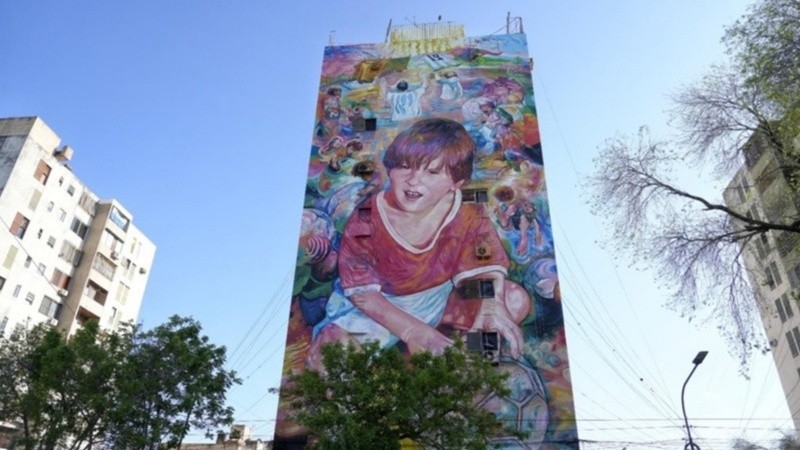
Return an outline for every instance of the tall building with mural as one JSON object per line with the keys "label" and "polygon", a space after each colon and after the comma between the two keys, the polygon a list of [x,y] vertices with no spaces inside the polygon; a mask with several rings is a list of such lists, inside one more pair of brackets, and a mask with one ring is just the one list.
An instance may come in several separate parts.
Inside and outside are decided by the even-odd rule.
{"label": "tall building with mural", "polygon": [[[510,375],[511,395],[503,398],[491,395],[479,400],[501,420],[528,433],[524,443],[510,437],[497,440],[501,448],[578,448],[566,342],[542,152],[531,75],[532,63],[520,22],[519,31],[468,38],[461,24],[439,23],[390,28],[386,42],[325,47],[310,157],[283,373],[318,367],[321,344],[348,339],[377,341],[384,347],[396,345],[406,351],[437,350],[455,334],[463,336],[471,348],[482,352]],[[304,448],[305,431],[289,420],[288,402],[280,400],[274,448]]]}
{"label": "tall building with mural", "polygon": [[0,257],[0,335],[8,336],[16,329],[28,327],[41,323],[48,323],[70,333],[89,320],[97,320],[102,328],[114,330],[121,322],[136,321],[155,253],[155,246],[133,223],[133,215],[114,199],[102,200],[79,180],[69,165],[73,152],[43,120],[37,117],[0,118]]}

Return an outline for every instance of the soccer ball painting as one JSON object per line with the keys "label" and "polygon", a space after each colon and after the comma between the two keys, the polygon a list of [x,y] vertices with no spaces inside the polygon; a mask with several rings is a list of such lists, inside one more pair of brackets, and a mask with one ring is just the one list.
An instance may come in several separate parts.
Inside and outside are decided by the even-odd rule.
{"label": "soccer ball painting", "polygon": [[507,382],[510,393],[504,397],[499,396],[495,393],[490,393],[478,403],[493,414],[508,428],[528,434],[524,441],[514,436],[500,437],[492,440],[493,448],[508,449],[537,449],[544,440],[549,422],[549,414],[545,386],[538,372],[526,362],[516,360],[504,355],[501,359],[497,369],[503,371],[509,375]]}

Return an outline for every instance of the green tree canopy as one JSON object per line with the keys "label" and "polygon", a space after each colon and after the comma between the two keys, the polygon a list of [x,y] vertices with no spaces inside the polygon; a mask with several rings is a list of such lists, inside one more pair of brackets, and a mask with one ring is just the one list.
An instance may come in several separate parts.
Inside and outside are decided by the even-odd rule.
{"label": "green tree canopy", "polygon": [[414,354],[407,360],[397,348],[380,349],[377,343],[367,343],[360,347],[331,344],[323,348],[324,373],[310,369],[291,376],[284,393],[292,404],[293,419],[307,428],[312,438],[311,448],[322,450],[366,450],[399,448],[401,439],[409,439],[426,448],[459,450],[487,448],[492,437],[514,433],[504,429],[493,414],[476,405],[476,398],[491,391],[507,394],[504,382],[507,376],[493,367],[478,354],[466,351],[461,342],[438,356],[425,352]]}

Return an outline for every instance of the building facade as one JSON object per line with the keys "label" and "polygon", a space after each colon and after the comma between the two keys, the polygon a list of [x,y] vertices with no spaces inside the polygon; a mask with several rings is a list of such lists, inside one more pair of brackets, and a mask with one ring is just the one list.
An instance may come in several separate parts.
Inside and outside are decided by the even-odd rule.
{"label": "building facade", "polygon": [[[750,240],[741,254],[749,281],[753,289],[770,348],[794,423],[795,429],[800,432],[800,301],[800,235],[796,233],[770,231]],[[748,217],[773,223],[790,223],[800,218],[800,199],[793,195],[783,170],[782,155],[771,146],[762,135],[757,133],[753,135],[744,148],[744,163],[728,185],[723,195],[726,205]]]}
{"label": "building facade", "polygon": [[69,146],[61,145],[60,137],[38,117],[0,119],[0,335],[9,336],[15,329],[29,327],[44,322],[70,333],[89,320],[96,320],[104,329],[114,329],[124,322],[136,320],[155,254],[155,246],[133,223],[133,215],[114,199],[103,200],[86,187],[72,171],[68,163],[74,151]]}
{"label": "building facade", "polygon": [[[499,437],[495,443],[502,448],[572,449],[578,446],[564,324],[532,78],[532,63],[520,22],[516,30],[485,36],[468,37],[462,25],[445,22],[390,28],[385,42],[325,47],[317,98],[293,292],[283,373],[320,368],[320,348],[327,342],[342,340],[378,341],[383,348],[396,345],[407,353],[439,350],[457,336],[509,375],[510,396],[487,395],[480,403],[507,426],[528,434],[523,443],[513,435]],[[292,419],[291,402],[280,398],[274,444],[276,449],[302,449],[309,437]]]}

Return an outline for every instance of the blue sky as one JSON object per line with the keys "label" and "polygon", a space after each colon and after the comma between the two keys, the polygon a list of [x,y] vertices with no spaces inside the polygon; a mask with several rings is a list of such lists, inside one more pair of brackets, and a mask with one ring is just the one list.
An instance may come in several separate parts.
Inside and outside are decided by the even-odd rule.
{"label": "blue sky", "polygon": [[650,273],[630,270],[622,260],[597,246],[605,231],[588,209],[578,185],[591,170],[598,144],[617,133],[632,133],[646,123],[658,134],[665,134],[669,92],[696,79],[714,62],[722,61],[721,29],[745,11],[746,1],[700,2],[685,0],[658,2],[617,1],[611,6],[585,0],[567,2],[495,1],[407,1],[403,2],[309,1],[42,1],[17,2],[0,0],[0,117],[39,115],[75,150],[72,166],[80,178],[101,197],[115,197],[134,214],[134,222],[159,246],[140,316],[146,327],[154,326],[173,314],[195,316],[214,341],[235,351],[230,365],[247,379],[229,395],[241,421],[252,424],[258,437],[270,438],[276,399],[265,391],[278,383],[289,296],[285,278],[293,268],[322,53],[331,36],[336,44],[382,41],[390,18],[396,25],[445,19],[466,25],[467,35],[484,35],[504,30],[506,13],[522,17],[535,67],[534,80],[564,302],[580,437],[601,442],[633,448],[679,447],[684,434],[680,427],[680,389],[698,349],[712,351],[689,385],[687,408],[703,448],[729,448],[727,439],[741,435],[757,440],[775,435],[774,428],[791,426],[770,356],[755,356],[750,381],[744,380],[712,327],[690,324],[662,306],[666,295],[655,288]]}

